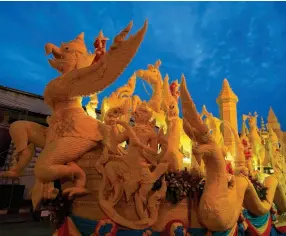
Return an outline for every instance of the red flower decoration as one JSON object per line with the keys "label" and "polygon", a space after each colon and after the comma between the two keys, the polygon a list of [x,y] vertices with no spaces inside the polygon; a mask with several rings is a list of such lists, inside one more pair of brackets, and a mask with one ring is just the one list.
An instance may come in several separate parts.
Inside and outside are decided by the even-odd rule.
{"label": "red flower decoration", "polygon": [[234,172],[232,165],[230,161],[226,161],[226,169],[227,173],[232,174],[233,176]]}
{"label": "red flower decoration", "polygon": [[246,140],[244,139],[243,138],[242,143],[245,147],[247,144],[248,144]]}

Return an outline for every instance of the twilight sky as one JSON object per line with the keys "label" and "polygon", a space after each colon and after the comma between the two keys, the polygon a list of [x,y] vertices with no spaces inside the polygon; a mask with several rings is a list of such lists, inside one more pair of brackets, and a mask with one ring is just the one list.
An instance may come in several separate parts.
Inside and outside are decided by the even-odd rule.
{"label": "twilight sky", "polygon": [[[105,35],[111,39],[131,20],[134,20],[134,31],[141,27],[145,19],[149,18],[149,27],[144,41],[138,53],[128,68],[117,82],[100,94],[100,99],[107,95],[116,88],[124,84],[134,71],[143,68],[160,58],[162,62],[161,70],[163,77],[167,72],[172,80],[180,78],[181,73],[185,74],[187,81],[188,87],[199,109],[205,104],[214,115],[218,116],[218,107],[215,101],[221,88],[223,79],[227,78],[239,99],[238,108],[238,117],[241,124],[241,114],[256,111],[266,119],[270,105],[272,106],[284,130],[286,129],[286,18],[286,2],[0,2],[0,27],[1,31],[0,44],[1,55],[0,60],[0,84],[6,86],[42,95],[46,83],[57,76],[57,72],[50,67],[44,54],[44,45],[48,42],[56,44],[74,39],[80,32],[85,32],[85,40],[89,50],[93,51],[93,41],[101,28]],[[136,93],[144,99],[148,99],[151,89],[146,85],[148,92],[142,87],[143,82],[138,79]]]}

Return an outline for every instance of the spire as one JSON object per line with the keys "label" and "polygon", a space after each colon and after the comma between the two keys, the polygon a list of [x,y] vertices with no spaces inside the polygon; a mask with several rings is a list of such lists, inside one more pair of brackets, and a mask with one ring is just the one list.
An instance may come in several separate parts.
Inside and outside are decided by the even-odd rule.
{"label": "spire", "polygon": [[268,128],[272,128],[274,131],[281,130],[280,123],[279,123],[277,118],[272,108],[273,107],[270,107],[267,120],[268,122]]}
{"label": "spire", "polygon": [[217,99],[216,100],[217,103],[219,104],[224,101],[233,101],[237,103],[238,102],[238,98],[234,92],[233,91],[229,84],[228,80],[225,78],[223,82],[223,85],[220,93]]}
{"label": "spire", "polygon": [[269,123],[277,123],[278,121],[278,120],[272,108],[273,107],[270,107],[268,115],[268,120],[267,118],[268,122]]}

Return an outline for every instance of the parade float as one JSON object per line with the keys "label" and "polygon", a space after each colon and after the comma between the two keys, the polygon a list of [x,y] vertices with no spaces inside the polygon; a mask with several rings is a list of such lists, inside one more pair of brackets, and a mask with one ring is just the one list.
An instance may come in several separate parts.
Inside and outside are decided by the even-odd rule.
{"label": "parade float", "polygon": [[[278,137],[270,123],[267,128],[258,132],[257,123],[257,114],[244,115],[241,135],[237,130],[236,104],[238,99],[225,79],[217,102],[220,108],[220,119],[214,116],[204,106],[200,115],[186,86],[186,80],[183,74],[180,83],[176,80],[170,83],[168,75],[162,76],[160,72],[161,60],[137,71],[130,78],[127,84],[117,89],[102,101],[100,118],[96,116],[95,109],[98,105],[97,94],[116,80],[123,72],[137,52],[147,29],[147,21],[136,34],[125,39],[132,27],[132,22],[116,36],[110,48],[106,51],[106,39],[101,31],[94,44],[96,53],[92,54],[87,51],[83,33],[72,40],[59,46],[49,43],[45,46],[46,53],[54,56],[49,61],[50,65],[61,73],[59,77],[49,82],[45,88],[44,97],[52,112],[48,120],[49,128],[29,121],[17,121],[11,125],[10,132],[19,161],[8,171],[0,175],[13,178],[18,177],[29,162],[36,146],[43,148],[34,168],[36,181],[32,193],[33,206],[35,210],[44,204],[48,205],[55,236],[128,235],[242,235],[246,232],[250,235],[281,235],[286,232],[285,219],[286,205],[285,160],[283,140]],[[153,93],[149,101],[143,101],[134,93],[137,78],[144,80],[151,85]],[[272,167],[273,173],[264,174],[265,158]],[[88,96],[92,98],[84,111],[82,107],[82,98]],[[179,99],[182,105],[182,116],[180,116]],[[54,184],[58,181],[62,182],[60,186]]]}

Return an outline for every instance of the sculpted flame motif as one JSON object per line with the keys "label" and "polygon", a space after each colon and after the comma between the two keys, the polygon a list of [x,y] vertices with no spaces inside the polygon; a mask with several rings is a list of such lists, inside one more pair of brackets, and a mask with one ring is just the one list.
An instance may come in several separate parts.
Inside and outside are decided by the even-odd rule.
{"label": "sculpted flame motif", "polygon": [[125,107],[126,111],[125,115],[121,118],[127,122],[129,122],[131,113],[128,111],[133,111],[134,109],[134,99],[136,99],[136,96],[132,96],[134,92],[136,84],[136,76],[134,73],[129,79],[127,84],[117,89],[116,91],[112,92],[110,96],[103,99],[101,107],[101,120],[104,120],[105,114],[109,109],[116,107],[121,106]]}

